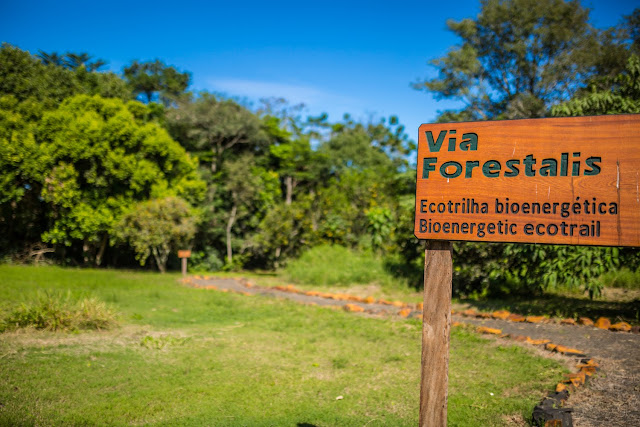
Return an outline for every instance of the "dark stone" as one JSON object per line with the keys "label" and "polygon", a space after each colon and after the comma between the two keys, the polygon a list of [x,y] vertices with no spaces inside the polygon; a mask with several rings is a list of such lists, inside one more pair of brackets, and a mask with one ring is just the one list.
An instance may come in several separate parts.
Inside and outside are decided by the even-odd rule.
{"label": "dark stone", "polygon": [[559,425],[566,427],[573,427],[571,413],[572,409],[563,407],[564,402],[569,398],[569,392],[567,390],[560,392],[551,392],[534,409],[532,419],[534,425],[544,425],[548,421],[555,421]]}
{"label": "dark stone", "polygon": [[[572,413],[572,408],[553,408],[542,404],[535,407],[533,411],[533,425],[545,425],[546,422],[551,421],[555,421],[563,427],[573,427],[571,411]],[[545,400],[551,402],[551,399]]]}
{"label": "dark stone", "polygon": [[640,326],[634,326],[631,328],[631,332],[633,333],[637,333],[636,334],[640,333]]}

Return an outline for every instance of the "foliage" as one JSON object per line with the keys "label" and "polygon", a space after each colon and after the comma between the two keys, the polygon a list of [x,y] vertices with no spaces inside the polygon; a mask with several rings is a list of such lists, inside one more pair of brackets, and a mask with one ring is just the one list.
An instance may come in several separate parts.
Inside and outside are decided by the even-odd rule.
{"label": "foliage", "polygon": [[155,123],[146,121],[147,107],[138,103],[80,95],[66,99],[58,109],[44,112],[37,123],[29,122],[28,102],[20,104],[9,98],[0,104],[0,122],[8,123],[0,133],[0,179],[5,185],[0,191],[0,201],[4,202],[5,215],[15,215],[11,208],[26,198],[26,203],[36,204],[45,211],[48,225],[42,232],[42,239],[47,242],[69,246],[78,241],[82,243],[85,262],[90,253],[99,265],[113,226],[126,208],[138,201],[171,195],[181,196],[193,203],[203,198],[205,187],[196,172],[196,162]]}
{"label": "foliage", "polygon": [[160,100],[164,105],[168,105],[177,100],[185,91],[189,85],[191,78],[190,73],[186,72],[181,72],[172,66],[168,66],[159,60],[144,62],[133,61],[129,66],[124,68],[124,77],[135,96],[139,96],[144,95],[144,99],[149,103],[155,100]]}
{"label": "foliage", "polygon": [[457,22],[452,20],[447,21],[448,28],[462,40],[462,44],[449,51],[447,55],[432,61],[439,73],[438,77],[416,82],[414,88],[431,92],[439,99],[445,98],[463,101],[465,106],[462,110],[444,112],[440,121],[481,120],[500,118],[520,118],[543,117],[550,106],[570,98],[596,70],[595,64],[601,65],[600,74],[609,72],[600,56],[613,50],[614,40],[609,37],[611,44],[604,50],[602,39],[608,36],[600,34],[589,25],[589,12],[578,1],[550,0],[482,0],[480,13],[476,19],[466,19]]}
{"label": "foliage", "polygon": [[224,263],[223,259],[215,248],[209,247],[205,247],[201,250],[193,251],[188,263],[190,271],[205,272],[214,272],[222,270]]}
{"label": "foliage", "polygon": [[315,285],[339,285],[344,286],[358,284],[371,284],[388,285],[402,283],[402,279],[396,279],[386,271],[382,260],[371,253],[354,251],[338,245],[321,245],[304,252],[298,259],[289,262],[285,269],[286,276],[290,281]]}
{"label": "foliage", "polygon": [[598,278],[603,287],[609,287],[625,289],[640,289],[640,271],[634,271],[626,267],[621,268],[620,270],[608,271]]}
{"label": "foliage", "polygon": [[74,299],[69,291],[65,293],[57,292],[39,292],[33,301],[25,302],[10,310],[0,321],[0,332],[20,328],[32,328],[53,331],[98,330],[110,329],[117,325],[115,311],[103,302],[94,297],[92,298]]}
{"label": "foliage", "polygon": [[627,114],[640,113],[640,57],[636,55],[631,55],[628,60],[625,69],[619,74],[614,77],[594,80],[589,88],[573,99],[562,104],[553,107],[550,112],[555,116],[572,116],[614,114]]}
{"label": "foliage", "polygon": [[142,266],[149,256],[153,255],[159,270],[164,273],[166,269],[166,265],[168,258],[171,253],[188,246],[196,231],[197,218],[187,202],[177,197],[168,197],[163,199],[159,199],[143,202],[135,206],[121,218],[115,227],[115,235],[120,241],[129,243],[135,250],[136,257]]}
{"label": "foliage", "polygon": [[31,100],[42,104],[41,109],[53,109],[64,99],[77,94],[99,95],[105,97],[111,97],[123,99],[129,99],[133,96],[125,83],[112,72],[92,72],[93,67],[69,67],[62,64],[52,63],[45,63],[30,54],[4,42],[0,50],[0,97],[4,95],[11,95],[20,101]]}
{"label": "foliage", "polygon": [[260,120],[247,109],[231,99],[220,99],[212,94],[202,93],[194,100],[182,101],[177,108],[173,109],[168,112],[169,125],[174,137],[186,147],[194,152],[198,153],[201,160],[209,159],[211,171],[214,173],[220,170],[226,158],[233,154],[238,154],[244,151],[252,151],[266,142],[266,136],[262,130]]}

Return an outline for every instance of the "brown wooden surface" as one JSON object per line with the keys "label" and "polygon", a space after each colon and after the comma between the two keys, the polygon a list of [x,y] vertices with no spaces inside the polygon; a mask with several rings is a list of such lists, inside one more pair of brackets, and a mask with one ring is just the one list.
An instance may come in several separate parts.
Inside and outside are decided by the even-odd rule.
{"label": "brown wooden surface", "polygon": [[[640,115],[613,115],[602,116],[437,124],[425,124],[420,127],[417,169],[416,213],[415,234],[421,239],[546,243],[580,245],[640,246]],[[523,203],[575,203],[577,197],[580,204],[595,197],[598,203],[616,203],[618,214],[585,214],[583,205],[580,214],[571,213],[565,219],[559,214],[500,214],[495,212],[495,200]],[[420,219],[433,222],[480,223],[496,223],[500,221],[516,224],[516,234],[478,236],[477,233],[420,232]],[[438,203],[461,202],[463,198],[488,203],[490,213],[420,213],[421,200]],[[568,176],[540,176],[539,172],[542,159],[557,159],[559,175],[562,153],[568,153]],[[546,235],[524,235],[524,224],[556,224],[559,230],[554,237],[546,233],[546,228],[540,229]],[[436,139],[441,130],[456,130],[455,135],[447,134],[439,152],[430,152],[425,134],[428,129]],[[440,175],[440,166],[447,161],[456,161],[463,166],[462,175],[455,178],[446,178]],[[472,132],[478,135],[477,151],[462,151],[458,146],[464,134]],[[485,177],[481,167],[489,159],[501,162],[502,170],[497,178]],[[588,157],[601,157],[599,175],[585,176],[584,171],[589,169],[584,162]],[[536,160],[536,177],[525,176],[523,160],[530,153]],[[600,236],[579,236],[579,226],[599,223]],[[518,177],[505,177],[506,160],[520,160]],[[437,157],[438,161],[427,179],[423,179],[423,161],[425,157]],[[472,170],[472,176],[465,179],[466,161],[479,161],[480,165]],[[563,221],[567,228],[574,224],[574,236],[563,236],[560,229]],[[449,136],[457,137],[456,151],[448,151]],[[572,161],[580,162],[580,176],[572,176]],[[581,155],[574,159],[573,152]],[[455,171],[450,166],[448,172]]]}
{"label": "brown wooden surface", "polygon": [[186,276],[187,272],[187,257],[182,257],[181,261],[181,265],[182,275],[185,276]]}
{"label": "brown wooden surface", "polygon": [[447,399],[448,377],[449,347],[451,316],[452,272],[452,247],[451,242],[443,241],[427,241],[425,252],[424,295],[421,370],[420,415],[419,426],[445,426],[447,422]]}
{"label": "brown wooden surface", "polygon": [[178,258],[187,258],[191,257],[191,250],[179,250],[178,253]]}

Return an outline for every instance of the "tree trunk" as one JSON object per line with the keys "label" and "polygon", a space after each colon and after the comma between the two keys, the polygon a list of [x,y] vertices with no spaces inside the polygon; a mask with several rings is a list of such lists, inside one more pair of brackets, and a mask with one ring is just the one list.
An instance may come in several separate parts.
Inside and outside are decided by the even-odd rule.
{"label": "tree trunk", "polygon": [[227,223],[226,230],[227,257],[228,264],[232,264],[232,255],[233,257],[231,242],[231,231],[235,221],[237,212],[237,205],[234,203]]}
{"label": "tree trunk", "polygon": [[281,246],[278,246],[275,251],[275,255],[274,268],[277,269],[279,268],[279,259],[281,255]]}
{"label": "tree trunk", "polygon": [[168,256],[168,250],[161,251],[158,247],[152,247],[152,253],[156,262],[158,268],[161,273],[165,273],[166,271],[166,264]]}
{"label": "tree trunk", "polygon": [[286,178],[285,176],[286,196],[286,205],[291,205],[292,201],[293,185],[293,177],[289,176],[287,176]]}
{"label": "tree trunk", "polygon": [[213,157],[211,165],[211,172],[215,174],[217,170],[218,154],[218,150],[214,149],[212,149],[213,155]]}
{"label": "tree trunk", "polygon": [[95,259],[95,265],[100,267],[103,257],[107,244],[108,239],[108,235],[104,234],[101,242],[100,247]]}
{"label": "tree trunk", "polygon": [[89,253],[88,253],[90,248],[87,239],[84,239],[83,244],[82,251],[83,249],[83,262],[86,266],[89,262]]}

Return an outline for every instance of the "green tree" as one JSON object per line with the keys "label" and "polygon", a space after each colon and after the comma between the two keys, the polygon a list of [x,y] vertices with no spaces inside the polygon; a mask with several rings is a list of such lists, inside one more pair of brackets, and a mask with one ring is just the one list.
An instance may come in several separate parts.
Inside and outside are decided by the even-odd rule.
{"label": "green tree", "polygon": [[587,90],[581,92],[574,99],[555,106],[551,109],[552,116],[572,116],[640,113],[640,57],[633,55],[628,59],[625,69],[618,76],[594,79]]}
{"label": "green tree", "polygon": [[86,67],[79,67],[73,70],[67,68],[59,63],[65,59],[60,57],[47,60],[38,59],[29,53],[11,45],[4,43],[0,49],[0,96],[7,95],[15,97],[19,101],[29,100],[40,102],[44,110],[56,108],[64,99],[77,94],[99,95],[105,97],[119,98],[125,100],[131,99],[132,95],[125,82],[115,74],[110,72],[94,72]]}
{"label": "green tree", "polygon": [[267,210],[275,204],[280,196],[279,180],[277,174],[260,167],[256,164],[253,155],[247,154],[226,163],[223,171],[224,175],[223,187],[226,197],[228,208],[226,215],[225,235],[227,264],[233,266],[234,247],[233,243],[234,229],[239,229],[239,235],[244,237],[245,233],[256,228]]}
{"label": "green tree", "polygon": [[161,61],[156,59],[155,61],[142,62],[134,61],[128,66],[124,68],[124,77],[130,86],[135,96],[144,95],[148,104],[156,99],[164,104],[168,105],[177,100],[180,96],[184,94],[191,81],[191,75],[187,72],[181,72],[172,66],[168,66]]}
{"label": "green tree", "polygon": [[202,160],[209,159],[211,172],[214,174],[219,171],[228,157],[240,154],[244,151],[250,152],[261,146],[265,146],[268,141],[259,118],[245,107],[230,99],[219,99],[215,95],[203,92],[193,101],[181,102],[176,109],[171,109],[167,114],[170,128],[174,137],[192,152],[197,153]]}
{"label": "green tree", "polygon": [[137,204],[121,218],[115,226],[115,235],[119,241],[125,242],[134,248],[137,260],[144,266],[149,256],[153,255],[158,268],[162,273],[166,272],[166,266],[169,255],[178,249],[188,247],[195,233],[198,218],[187,202],[177,197],[167,197],[167,198],[151,200]]}
{"label": "green tree", "polygon": [[414,88],[431,92],[439,99],[452,99],[464,102],[462,110],[444,112],[439,119],[443,121],[480,120],[500,118],[524,118],[544,116],[549,107],[570,98],[593,73],[601,49],[600,36],[589,24],[589,11],[581,6],[578,1],[550,0],[481,0],[481,10],[476,19],[464,19],[458,22],[451,20],[447,22],[449,29],[462,39],[462,44],[449,51],[446,55],[431,62],[439,72],[438,77],[413,83]]}
{"label": "green tree", "polygon": [[278,268],[288,259],[299,255],[304,248],[311,246],[314,242],[314,227],[310,213],[313,196],[306,195],[291,203],[279,203],[267,210],[265,215],[257,228],[257,232],[250,238],[250,248],[255,255],[264,259],[264,264],[271,268]]}
{"label": "green tree", "polygon": [[[26,122],[19,107],[25,106],[13,101],[14,111],[0,110],[0,114],[10,125],[0,136],[0,181],[8,185],[1,190],[2,211],[10,211],[24,199],[28,201],[38,200],[45,205],[47,223],[43,230],[42,240],[67,247],[80,243],[85,261],[91,260],[100,265],[114,224],[127,207],[138,201],[172,195],[183,197],[191,203],[197,203],[204,196],[205,184],[197,176],[197,163],[157,124],[145,121],[148,114],[147,107],[137,102],[124,103],[120,100],[80,95],[65,100],[57,110],[44,112],[37,122]],[[11,106],[10,98],[4,105]]]}

